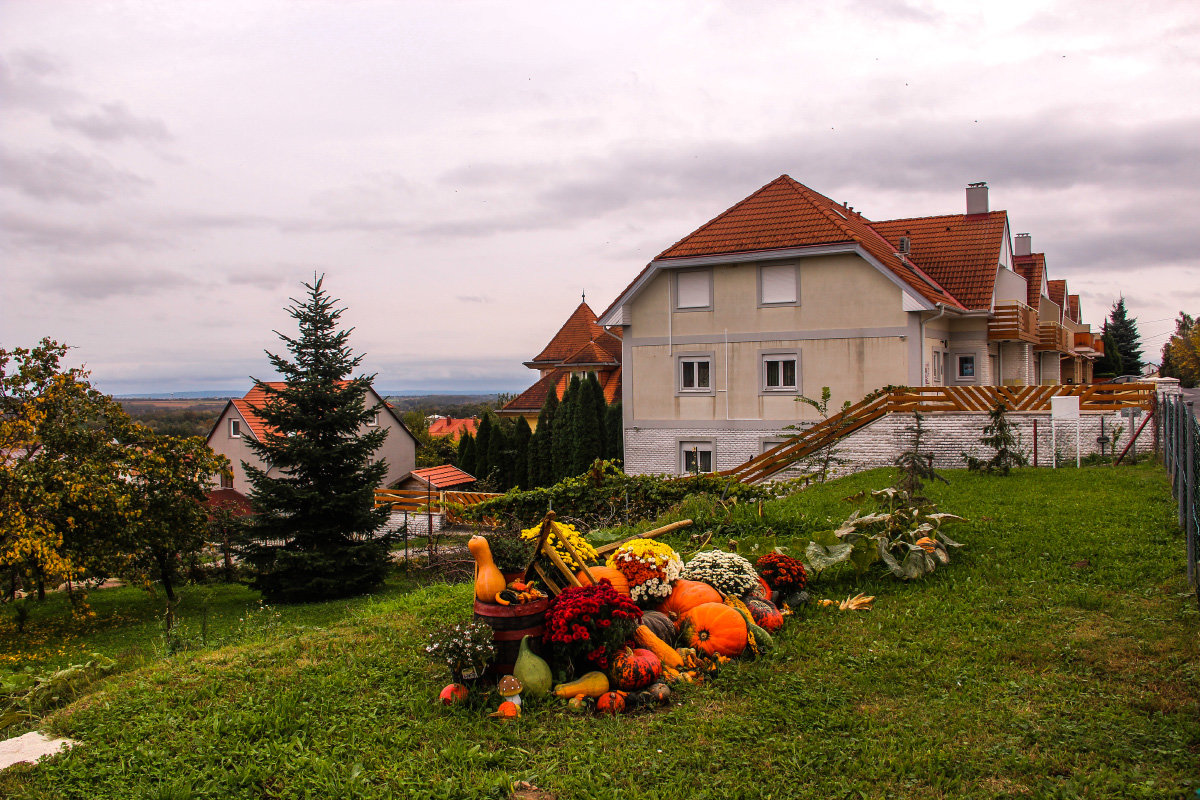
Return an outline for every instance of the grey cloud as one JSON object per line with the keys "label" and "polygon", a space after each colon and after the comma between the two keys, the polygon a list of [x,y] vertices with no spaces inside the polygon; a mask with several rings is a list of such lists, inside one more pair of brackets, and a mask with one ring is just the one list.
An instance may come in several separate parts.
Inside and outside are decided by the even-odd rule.
{"label": "grey cloud", "polygon": [[115,296],[144,296],[185,287],[199,285],[200,281],[192,276],[171,271],[129,267],[124,265],[94,265],[84,268],[58,269],[45,276],[40,283],[43,290],[74,300],[99,300]]}
{"label": "grey cloud", "polygon": [[488,302],[488,297],[476,295],[475,296],[463,295],[458,295],[454,298],[460,302],[478,303],[480,304]]}
{"label": "grey cloud", "polygon": [[311,265],[302,267],[291,265],[279,265],[271,267],[262,267],[236,268],[225,278],[228,284],[235,287],[246,287],[268,291],[282,288],[293,283],[293,277],[297,274],[305,274],[312,271]]}
{"label": "grey cloud", "polygon": [[59,252],[90,251],[98,248],[122,246],[143,249],[155,249],[163,246],[167,241],[162,237],[118,223],[104,224],[75,224],[59,221],[46,215],[34,216],[8,213],[0,216],[0,240],[11,247]]}
{"label": "grey cloud", "polygon": [[40,200],[49,201],[63,200],[83,204],[101,203],[120,193],[134,192],[148,186],[151,182],[137,175],[114,167],[104,159],[87,155],[71,148],[40,152],[16,152],[0,147],[0,187],[9,188]]}
{"label": "grey cloud", "polygon": [[0,100],[7,109],[24,108],[40,111],[47,111],[59,108],[78,99],[79,93],[48,80],[63,73],[63,69],[55,58],[45,52],[34,50],[19,50],[0,56]]}
{"label": "grey cloud", "polygon": [[148,142],[165,142],[172,138],[165,124],[159,119],[135,116],[123,103],[108,103],[101,106],[99,110],[90,114],[60,114],[52,117],[52,122],[57,128],[77,131],[94,140],[108,142],[130,139]]}

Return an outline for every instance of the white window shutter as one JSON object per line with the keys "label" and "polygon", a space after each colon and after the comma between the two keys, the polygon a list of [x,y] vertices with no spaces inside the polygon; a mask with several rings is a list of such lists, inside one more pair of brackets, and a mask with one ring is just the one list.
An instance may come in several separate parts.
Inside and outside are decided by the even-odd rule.
{"label": "white window shutter", "polygon": [[677,273],[677,308],[705,308],[711,306],[710,287],[710,273],[706,271],[689,271]]}
{"label": "white window shutter", "polygon": [[761,267],[762,299],[763,304],[778,303],[797,303],[797,268],[793,265],[772,265]]}

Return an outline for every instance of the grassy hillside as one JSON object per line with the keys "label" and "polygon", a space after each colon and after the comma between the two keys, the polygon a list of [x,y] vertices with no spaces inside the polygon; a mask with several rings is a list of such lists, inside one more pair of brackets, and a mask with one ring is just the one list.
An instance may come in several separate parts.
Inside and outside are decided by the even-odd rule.
{"label": "grassy hillside", "polygon": [[[513,780],[527,780],[561,798],[1092,797],[1181,797],[1196,788],[1200,738],[1197,606],[1183,576],[1183,547],[1164,478],[1154,467],[1028,472],[997,480],[951,471],[951,485],[929,489],[942,508],[970,518],[952,533],[967,545],[952,565],[920,583],[829,573],[813,586],[818,598],[863,591],[879,596],[872,613],[817,610],[788,622],[775,653],[756,662],[736,662],[711,685],[682,688],[670,710],[613,719],[571,716],[560,703],[527,701],[524,717],[508,724],[485,718],[489,708],[442,708],[433,702],[447,675],[423,657],[424,630],[436,620],[469,617],[470,587],[435,585],[349,602],[266,612],[268,624],[223,623],[229,645],[150,657],[48,719],[47,728],[82,741],[81,747],[49,764],[0,772],[0,797],[505,797]],[[739,549],[803,548],[804,531],[830,526],[851,510],[841,498],[891,479],[877,470],[763,506],[763,516],[780,524],[739,538]],[[120,623],[88,635],[80,647],[122,648]],[[129,621],[130,640],[154,640],[152,621]],[[221,602],[230,608],[254,606],[253,596],[238,589]],[[694,546],[686,533],[673,540],[682,551]],[[3,628],[0,648],[15,642],[11,628]]]}

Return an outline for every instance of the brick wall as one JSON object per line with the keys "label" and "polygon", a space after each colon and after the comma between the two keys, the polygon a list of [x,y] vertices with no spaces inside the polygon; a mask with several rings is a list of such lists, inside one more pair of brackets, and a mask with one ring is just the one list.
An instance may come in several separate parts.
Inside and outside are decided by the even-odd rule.
{"label": "brick wall", "polygon": [[[715,469],[722,470],[737,466],[762,452],[762,440],[771,434],[761,431],[724,431],[717,428],[701,429],[626,429],[625,434],[625,468],[630,474],[677,473],[679,468],[679,440],[715,441]],[[846,461],[838,471],[844,473],[894,464],[896,457],[911,445],[914,416],[910,414],[890,414],[841,440],[837,448],[837,456]],[[933,455],[935,466],[949,468],[965,466],[965,455],[986,458],[993,454],[978,442],[988,418],[985,413],[940,412],[922,415],[924,431],[922,450]],[[1050,412],[1009,413],[1020,448],[1032,462],[1034,420],[1038,425],[1038,453],[1040,467],[1052,464]],[[1112,438],[1115,425],[1123,428],[1117,451],[1123,449],[1141,419],[1136,419],[1131,429],[1130,420],[1116,413],[1085,413],[1080,417],[1080,452],[1083,457],[1097,451],[1102,419],[1106,435]],[[1057,445],[1061,458],[1073,461],[1075,456],[1075,423],[1063,423],[1058,426]],[[1148,425],[1137,445],[1139,453],[1151,448],[1152,429]],[[798,474],[800,468],[791,468],[779,478]]]}

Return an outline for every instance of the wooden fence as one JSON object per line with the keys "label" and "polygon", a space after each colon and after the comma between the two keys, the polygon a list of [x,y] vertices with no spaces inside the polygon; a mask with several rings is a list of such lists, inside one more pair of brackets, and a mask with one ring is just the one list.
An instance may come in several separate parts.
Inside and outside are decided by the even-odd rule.
{"label": "wooden fence", "polygon": [[424,490],[410,490],[376,489],[375,494],[375,507],[387,506],[395,512],[445,514],[448,508],[473,505],[501,495],[494,493],[451,491],[440,492]]}
{"label": "wooden fence", "polygon": [[890,413],[988,412],[1002,401],[1011,412],[1030,412],[1049,411],[1051,398],[1057,396],[1079,396],[1080,410],[1086,412],[1104,412],[1136,407],[1150,412],[1156,389],[1153,384],[1142,383],[1006,387],[1005,386],[933,387],[903,387],[869,396],[855,405],[804,430],[791,439],[736,467],[720,473],[745,483],[761,481]]}

